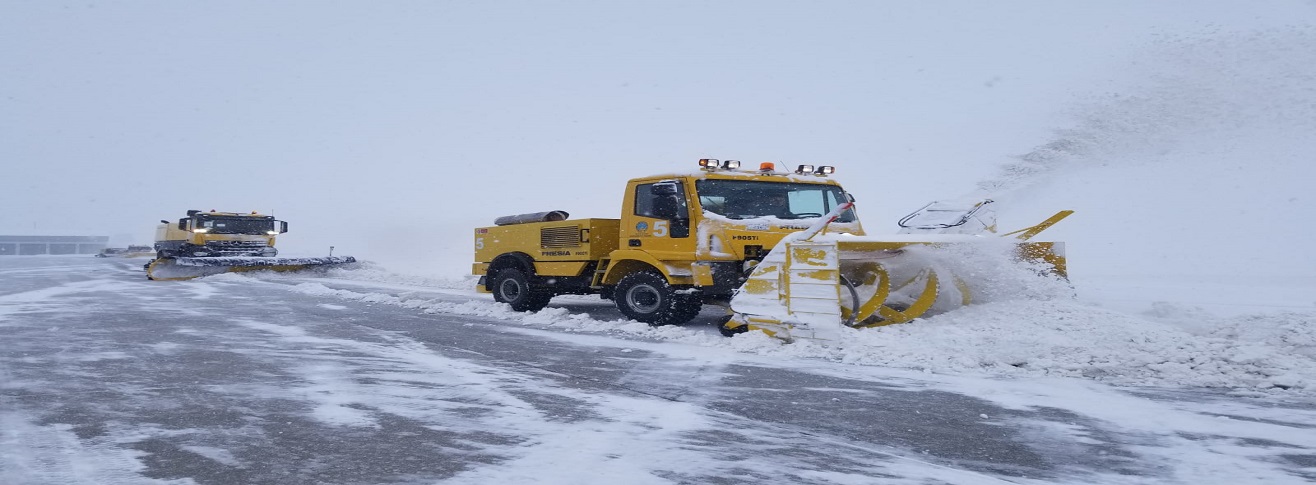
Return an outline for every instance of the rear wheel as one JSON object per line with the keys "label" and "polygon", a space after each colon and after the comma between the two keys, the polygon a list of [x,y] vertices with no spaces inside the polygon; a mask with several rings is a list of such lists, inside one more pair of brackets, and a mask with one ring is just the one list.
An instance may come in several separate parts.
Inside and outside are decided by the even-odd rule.
{"label": "rear wheel", "polygon": [[652,325],[681,324],[692,319],[699,313],[702,302],[697,298],[685,295],[678,295],[675,288],[670,285],[663,276],[655,272],[647,271],[627,275],[620,280],[615,288],[614,299],[620,311],[629,318]]}
{"label": "rear wheel", "polygon": [[529,283],[529,278],[522,270],[514,268],[507,268],[497,272],[493,279],[492,292],[496,301],[509,304],[514,311],[521,312],[525,311],[536,312],[544,308],[553,296],[551,293],[533,289]]}

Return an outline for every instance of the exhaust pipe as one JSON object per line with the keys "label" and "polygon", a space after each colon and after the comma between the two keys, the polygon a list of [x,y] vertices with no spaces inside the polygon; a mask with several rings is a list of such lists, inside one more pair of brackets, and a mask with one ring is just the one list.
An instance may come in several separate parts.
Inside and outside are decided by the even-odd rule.
{"label": "exhaust pipe", "polygon": [[543,222],[550,222],[568,220],[569,214],[565,211],[556,210],[552,211],[522,214],[499,217],[495,219],[494,224],[500,226],[519,224]]}

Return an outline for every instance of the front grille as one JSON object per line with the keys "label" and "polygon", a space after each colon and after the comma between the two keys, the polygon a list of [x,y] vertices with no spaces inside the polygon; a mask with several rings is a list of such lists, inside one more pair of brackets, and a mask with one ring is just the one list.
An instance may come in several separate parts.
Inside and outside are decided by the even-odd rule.
{"label": "front grille", "polygon": [[222,255],[247,255],[258,254],[268,247],[267,241],[258,240],[256,241],[206,241],[206,248],[214,253]]}
{"label": "front grille", "polygon": [[568,226],[564,227],[551,227],[541,229],[541,248],[569,248],[580,247],[581,243],[580,233],[578,227],[574,226]]}

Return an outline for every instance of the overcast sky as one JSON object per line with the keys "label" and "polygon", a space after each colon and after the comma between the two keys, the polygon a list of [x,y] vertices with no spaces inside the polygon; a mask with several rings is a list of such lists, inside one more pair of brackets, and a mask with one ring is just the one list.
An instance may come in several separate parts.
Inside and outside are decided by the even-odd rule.
{"label": "overcast sky", "polygon": [[837,177],[856,197],[871,233],[893,226],[894,219],[932,199],[964,195],[1012,158],[1052,139],[1055,130],[1072,125],[1072,105],[1128,85],[1128,68],[1163,39],[1314,24],[1316,5],[1309,1],[1007,2],[265,2],[77,2],[0,0],[0,234],[112,235],[122,244],[148,241],[158,219],[177,219],[187,209],[273,212],[292,226],[279,245],[312,254],[331,244],[365,259],[417,258],[418,267],[459,271],[470,259],[470,229],[503,214],[562,209],[577,217],[615,217],[626,178],[691,169],[699,157],[838,165]]}

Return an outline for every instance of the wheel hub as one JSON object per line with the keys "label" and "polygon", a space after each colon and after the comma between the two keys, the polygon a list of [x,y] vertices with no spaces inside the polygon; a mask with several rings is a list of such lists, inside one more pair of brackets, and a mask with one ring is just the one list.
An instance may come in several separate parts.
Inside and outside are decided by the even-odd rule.
{"label": "wheel hub", "polygon": [[661,301],[660,295],[656,289],[647,285],[637,285],[629,290],[626,294],[627,304],[636,311],[642,313],[653,313],[657,311]]}
{"label": "wheel hub", "polygon": [[506,279],[499,284],[499,291],[504,298],[510,301],[515,300],[521,295],[522,289],[516,281],[510,279]]}

